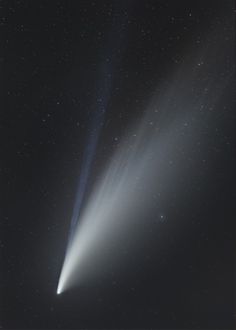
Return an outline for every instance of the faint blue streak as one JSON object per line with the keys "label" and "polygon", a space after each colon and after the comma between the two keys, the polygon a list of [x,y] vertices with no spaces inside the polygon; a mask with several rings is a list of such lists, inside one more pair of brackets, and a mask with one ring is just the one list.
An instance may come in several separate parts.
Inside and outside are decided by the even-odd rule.
{"label": "faint blue streak", "polygon": [[74,235],[80,213],[81,208],[86,190],[90,172],[93,161],[96,153],[96,149],[98,142],[102,126],[103,126],[106,109],[110,98],[112,82],[112,76],[110,72],[110,66],[106,63],[103,67],[103,78],[100,82],[100,87],[97,92],[96,107],[95,111],[93,113],[93,117],[91,121],[91,125],[89,130],[89,134],[84,151],[81,170],[79,180],[77,192],[72,217],[69,235],[68,247],[69,247]]}
{"label": "faint blue streak", "polygon": [[97,90],[95,110],[94,110],[90,128],[89,129],[89,136],[84,151],[77,192],[72,216],[67,249],[69,248],[74,236],[80,213],[90,174],[92,164],[96,153],[96,149],[98,142],[102,126],[103,126],[105,114],[109,100],[110,100],[115,68],[118,63],[121,59],[124,48],[124,43],[123,34],[125,31],[125,27],[127,19],[127,16],[122,14],[122,5],[118,7],[116,2],[116,13],[119,15],[114,15],[113,26],[112,30],[110,34],[109,42],[104,52],[106,56],[100,65],[100,73],[99,86]]}

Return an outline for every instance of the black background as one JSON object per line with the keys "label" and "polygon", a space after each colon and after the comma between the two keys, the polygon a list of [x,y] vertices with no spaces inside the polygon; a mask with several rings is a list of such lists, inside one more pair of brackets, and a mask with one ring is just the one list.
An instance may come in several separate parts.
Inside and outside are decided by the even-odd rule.
{"label": "black background", "polygon": [[196,187],[190,188],[189,199],[185,196],[177,208],[168,210],[171,218],[188,220],[181,242],[168,232],[168,224],[162,224],[161,241],[169,240],[168,249],[153,241],[140,254],[139,263],[129,268],[125,278],[110,278],[96,285],[72,290],[60,297],[55,294],[64,255],[82,156],[94,104],[93,100],[98,84],[98,70],[101,59],[109,53],[109,44],[114,42],[112,34],[112,17],[114,12],[125,18],[124,38],[121,45],[123,54],[114,74],[115,80],[110,106],[106,113],[105,126],[97,158],[100,167],[116,146],[116,141],[130,122],[141,113],[150,94],[178,65],[189,46],[197,51],[207,31],[218,25],[225,29],[225,39],[233,32],[223,20],[234,13],[234,3],[230,1],[134,1],[130,2],[94,1],[20,1],[1,1],[1,94],[1,171],[6,185],[1,185],[4,212],[1,217],[2,279],[1,326],[8,329],[88,328],[233,328],[235,316],[234,290],[235,238],[235,180],[234,111],[233,85],[229,86],[218,105],[220,115],[217,124],[217,134],[212,134],[211,127],[206,128],[207,154],[203,172],[204,187],[200,185],[198,193],[192,192]]}

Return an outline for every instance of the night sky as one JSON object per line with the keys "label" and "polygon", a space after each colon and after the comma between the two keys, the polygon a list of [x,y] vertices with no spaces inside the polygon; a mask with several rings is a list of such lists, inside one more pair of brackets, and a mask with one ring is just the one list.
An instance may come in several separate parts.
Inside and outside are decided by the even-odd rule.
{"label": "night sky", "polygon": [[[175,329],[235,329],[235,309],[235,206],[236,160],[235,155],[234,38],[234,1],[187,0],[55,1],[17,1],[0,1],[1,55],[1,172],[4,182],[1,186],[3,205],[1,216],[1,288],[0,329],[112,329],[116,328]],[[83,259],[75,272],[76,282],[59,295],[55,294],[66,254],[77,233],[80,237],[78,245]],[[91,211],[97,199],[99,213]],[[102,222],[105,213],[111,222]],[[88,214],[95,214],[92,220]]]}

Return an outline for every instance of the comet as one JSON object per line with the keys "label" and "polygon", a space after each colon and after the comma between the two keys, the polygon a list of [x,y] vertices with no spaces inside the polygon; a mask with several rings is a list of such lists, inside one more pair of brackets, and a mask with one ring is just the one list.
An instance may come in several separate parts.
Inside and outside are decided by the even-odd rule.
{"label": "comet", "polygon": [[[102,176],[97,181],[81,212],[77,212],[77,207],[80,203],[80,197],[75,208],[75,218],[79,217],[79,221],[74,231],[70,246],[67,250],[59,279],[57,290],[58,295],[73,287],[101,279],[112,269],[121,272],[130,261],[127,257],[126,250],[134,251],[141,245],[146,224],[150,221],[149,214],[157,208],[160,215],[167,204],[171,195],[181,196],[185,183],[195,177],[199,159],[193,159],[193,166],[188,167],[186,160],[192,157],[194,148],[199,145],[199,140],[204,146],[204,138],[203,129],[206,117],[210,115],[207,109],[214,109],[221,96],[230,77],[221,75],[221,66],[226,60],[227,52],[223,46],[219,31],[219,39],[214,49],[208,47],[207,40],[203,49],[194,57],[187,54],[186,59],[173,73],[172,77],[168,77],[166,83],[159,87],[144,110],[142,118],[133,122],[121,140],[110,161],[106,164]],[[85,161],[86,166],[81,180],[87,181],[92,156],[88,156]],[[95,134],[95,141],[87,147],[93,154],[98,134]],[[197,84],[204,73],[209,79]],[[83,195],[84,188],[80,188],[79,196]],[[198,99],[193,97],[197,90]]]}

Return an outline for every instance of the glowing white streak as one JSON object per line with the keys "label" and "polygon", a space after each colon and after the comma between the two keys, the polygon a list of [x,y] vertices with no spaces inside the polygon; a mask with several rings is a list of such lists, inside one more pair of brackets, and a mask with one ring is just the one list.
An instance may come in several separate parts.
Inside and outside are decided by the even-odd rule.
{"label": "glowing white streak", "polygon": [[[193,99],[192,91],[199,74],[196,62],[178,72],[167,90],[155,97],[142,120],[136,125],[128,136],[124,138],[101,179],[97,184],[82,214],[72,243],[66,255],[60,277],[57,292],[59,294],[76,283],[83,282],[91,277],[102,275],[111,263],[113,268],[123,266],[125,257],[122,253],[124,244],[128,239],[132,248],[136,247],[136,242],[139,238],[143,227],[143,220],[154,206],[151,197],[158,194],[158,202],[160,206],[172,192],[178,185],[180,192],[183,178],[191,176],[195,168],[189,168],[186,160],[194,144],[199,138],[199,130],[202,126],[202,118],[199,110],[202,104],[212,107],[217,100],[217,95],[222,89],[223,82],[215,81],[212,74],[212,81],[198,87],[199,93],[198,99]],[[203,69],[215,72],[211,66]],[[210,86],[211,94],[204,92]]]}

